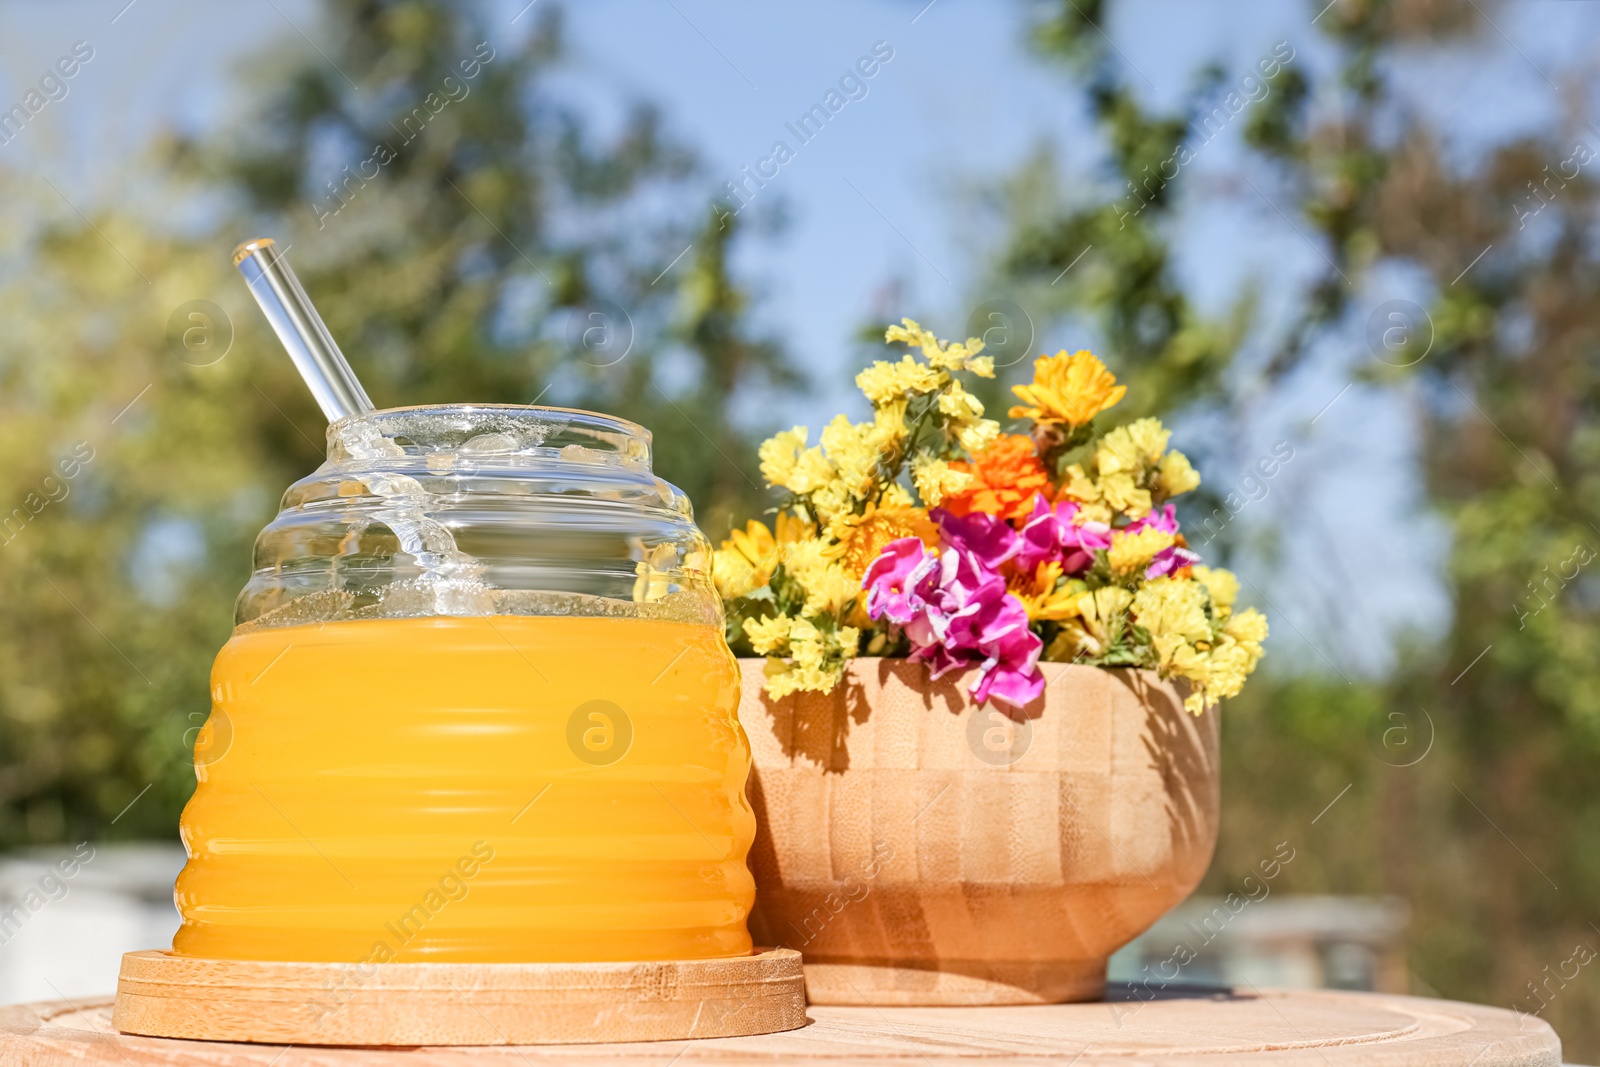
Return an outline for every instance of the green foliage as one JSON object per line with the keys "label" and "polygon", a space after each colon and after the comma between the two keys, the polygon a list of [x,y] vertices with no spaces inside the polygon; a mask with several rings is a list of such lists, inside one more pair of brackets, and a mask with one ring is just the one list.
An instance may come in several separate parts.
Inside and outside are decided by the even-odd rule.
{"label": "green foliage", "polygon": [[[1254,301],[1245,293],[1225,321],[1209,321],[1194,309],[1175,275],[1167,233],[1174,210],[1173,193],[1182,170],[1174,160],[1191,131],[1188,116],[1150,115],[1138,102],[1135,90],[1117,75],[1120,61],[1098,28],[1103,18],[1103,4],[1063,3],[1035,27],[1035,42],[1045,55],[1061,57],[1069,70],[1085,78],[1087,97],[1106,140],[1108,197],[1070,198],[1058,192],[1062,185],[1052,153],[1040,151],[1019,170],[1004,192],[1003,207],[1012,229],[996,272],[1017,302],[1047,318],[1073,314],[1087,315],[1101,336],[1113,370],[1129,387],[1129,402],[1116,410],[1117,419],[1130,420],[1213,394],[1238,345]],[[1191,96],[1192,111],[1214,86],[1214,78],[1206,78]]]}
{"label": "green foliage", "polygon": [[[26,267],[12,270],[0,290],[0,315],[9,327],[0,337],[0,418],[8,463],[0,478],[0,507],[10,521],[0,533],[0,658],[0,842],[170,835],[174,816],[193,783],[185,751],[209,707],[206,679],[210,657],[230,631],[231,600],[244,571],[252,532],[294,470],[271,441],[244,433],[256,406],[246,363],[226,360],[200,373],[169,355],[163,335],[167,310],[226,279],[227,261],[157,237],[127,219],[101,218],[98,234],[71,216],[70,227],[17,235],[16,219],[66,214],[25,184],[2,175],[13,235],[28,239]],[[204,554],[193,560],[164,559],[152,534],[176,525],[204,536]]]}

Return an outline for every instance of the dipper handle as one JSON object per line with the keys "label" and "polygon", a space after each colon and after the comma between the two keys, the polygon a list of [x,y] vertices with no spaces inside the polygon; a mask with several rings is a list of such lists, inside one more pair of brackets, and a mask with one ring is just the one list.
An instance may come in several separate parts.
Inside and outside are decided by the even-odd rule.
{"label": "dipper handle", "polygon": [[330,423],[345,417],[370,412],[375,407],[272,238],[257,238],[239,245],[233,253],[233,263],[245,278],[252,294]]}

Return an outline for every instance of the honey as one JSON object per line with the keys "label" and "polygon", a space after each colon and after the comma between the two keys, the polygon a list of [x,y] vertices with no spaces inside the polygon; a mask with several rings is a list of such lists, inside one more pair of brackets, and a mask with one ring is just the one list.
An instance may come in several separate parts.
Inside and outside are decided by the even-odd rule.
{"label": "honey", "polygon": [[657,618],[505,615],[366,618],[239,630],[217,656],[212,677],[213,712],[197,741],[197,787],[180,824],[189,858],[175,889],[183,924],[173,943],[178,955],[245,960],[507,962],[697,959],[739,956],[752,951],[745,923],[755,893],[745,862],[756,824],[743,792],[751,755],[736,716],[740,683],[736,664],[715,625]]}

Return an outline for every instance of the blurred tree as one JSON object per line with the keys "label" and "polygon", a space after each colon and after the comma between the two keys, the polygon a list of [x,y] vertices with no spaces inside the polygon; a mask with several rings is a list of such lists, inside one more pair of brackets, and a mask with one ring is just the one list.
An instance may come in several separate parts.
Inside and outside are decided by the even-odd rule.
{"label": "blurred tree", "polygon": [[[1305,362],[1316,339],[1360,331],[1390,295],[1375,290],[1379,268],[1403,265],[1431,280],[1432,307],[1379,323],[1402,330],[1400,358],[1373,361],[1360,375],[1419,400],[1427,493],[1452,532],[1448,569],[1456,609],[1448,631],[1423,648],[1401,650],[1400,666],[1385,683],[1349,685],[1312,675],[1255,684],[1224,710],[1228,805],[1211,888],[1223,889],[1276,840],[1306,841],[1287,883],[1296,891],[1392,892],[1412,902],[1411,967],[1420,990],[1539,1012],[1562,1033],[1568,1057],[1590,1059],[1600,1052],[1600,983],[1572,972],[1600,949],[1600,841],[1592,771],[1600,751],[1600,484],[1600,253],[1593,239],[1597,195],[1587,167],[1600,152],[1600,135],[1583,108],[1594,85],[1581,79],[1554,90],[1556,121],[1469,163],[1452,160],[1421,110],[1408,107],[1394,81],[1399,56],[1445,55],[1466,39],[1499,40],[1493,13],[1471,0],[1396,0],[1329,4],[1317,23],[1338,54],[1334,72],[1311,81],[1303,63],[1276,72],[1243,129],[1256,179],[1321,246],[1328,269],[1298,296],[1298,312],[1247,389],[1283,378]],[[1111,357],[1168,381],[1155,406],[1170,406],[1227,361],[1239,335],[1220,335],[1201,361],[1117,330],[1130,307],[1185,308],[1162,271],[1135,271],[1113,240],[1146,250],[1162,246],[1109,224],[1110,201],[1044,215],[1028,210],[1037,195],[1016,199],[1001,275],[1034,282],[1094,243],[1121,265],[1102,279],[1067,276],[1072,298],[1106,322]],[[1041,17],[1037,35],[1044,52],[1080,65],[1119,179],[1137,180],[1151,151],[1202,133],[1196,115],[1150,116],[1101,32],[1106,5],[1064,0]],[[1347,783],[1354,783],[1339,819],[1310,822]],[[1017,187],[1050,186],[1037,164],[1023,171]],[[1171,210],[1169,182],[1144,212]],[[1533,63],[1513,46],[1498,55],[1510,64]]]}
{"label": "blurred tree", "polygon": [[[720,532],[738,524],[734,518],[759,514],[766,505],[767,491],[754,461],[754,443],[735,415],[753,380],[782,388],[798,388],[803,381],[775,340],[750,337],[746,321],[750,294],[733,281],[727,262],[740,221],[736,217],[713,209],[691,247],[667,337],[692,356],[696,380],[676,398],[654,388],[656,404],[638,418],[656,429],[658,466],[696,479],[694,498],[702,527]],[[635,396],[644,391],[648,383],[640,380],[635,387]],[[634,370],[648,373],[643,363]]]}
{"label": "blurred tree", "polygon": [[[521,45],[442,0],[328,0],[322,50],[265,87],[260,114],[231,133],[175,152],[241,194],[243,219],[284,234],[298,269],[379,406],[455,401],[554,402],[606,410],[663,430],[661,471],[703,507],[757,502],[753,449],[732,428],[725,413],[735,393],[762,385],[793,386],[797,380],[776,345],[747,338],[745,296],[727,274],[726,251],[735,229],[719,223],[701,191],[690,150],[668,138],[655,108],[636,104],[607,141],[596,141],[585,115],[548,85],[563,56],[560,9],[546,7]],[[317,425],[315,410],[291,373],[279,373],[271,399],[299,423]]]}
{"label": "blurred tree", "polygon": [[[1085,318],[1115,358],[1118,374],[1129,384],[1128,401],[1116,411],[1117,418],[1128,420],[1214,395],[1238,347],[1254,303],[1251,293],[1240,294],[1226,321],[1211,321],[1196,311],[1176,275],[1168,235],[1176,207],[1174,178],[1200,104],[1214,91],[1219,73],[1208,69],[1192,93],[1187,114],[1157,115],[1145,110],[1120,75],[1120,63],[1093,26],[1104,15],[1099,0],[1068,4],[1035,27],[1039,50],[1082,79],[1092,113],[1104,135],[1106,181],[1096,189],[1065,193],[1053,152],[1040,149],[1002,190],[1001,208],[1011,230],[996,270],[1008,294],[1046,319],[1074,313]],[[1023,379],[1031,373],[1031,363],[1018,366]]]}
{"label": "blurred tree", "polygon": [[[8,254],[0,294],[0,427],[7,461],[0,480],[0,844],[116,836],[168,837],[174,814],[194,784],[185,754],[208,710],[207,663],[229,630],[233,590],[242,580],[253,532],[299,464],[287,463],[274,438],[254,432],[250,367],[239,356],[199,368],[173,358],[164,335],[169,313],[198,295],[219,292],[228,270],[212,245],[204,249],[157,235],[129,216],[105,215],[91,228],[55,193],[1,172],[7,208],[3,218]],[[203,363],[215,353],[181,349],[187,359]]]}
{"label": "blurred tree", "polygon": [[[605,137],[549,83],[563,59],[560,11],[546,6],[521,44],[461,6],[436,0],[327,0],[315,50],[269,53],[249,117],[201,140],[165,139],[150,165],[168,199],[141,213],[104,211],[89,226],[59,194],[1,171],[0,244],[0,444],[10,461],[0,476],[0,508],[22,508],[0,545],[0,845],[91,837],[170,837],[193,782],[188,753],[208,709],[208,664],[230,631],[233,598],[247,576],[250,544],[286,486],[322,461],[324,422],[227,261],[233,242],[264,232],[277,237],[379,406],[461,401],[564,404],[621,413],[656,431],[657,471],[689,492],[714,535],[718,518],[763,507],[753,441],[761,420],[730,417],[735,400],[798,384],[778,344],[749,335],[747,294],[728,274],[735,228],[718,222],[696,180],[693,153],[668,137],[655,110],[639,104]],[[219,304],[222,314],[186,306],[197,298]],[[210,212],[196,234],[192,204]]]}
{"label": "blurred tree", "polygon": [[[1102,138],[1101,181],[1086,184],[1066,182],[1053,149],[1038,148],[991,198],[1007,235],[982,291],[1003,293],[1029,313],[1038,332],[1065,320],[1086,345],[1099,348],[1128,387],[1127,399],[1109,414],[1114,423],[1171,411],[1178,406],[1220,408],[1238,400],[1226,390],[1226,376],[1254,315],[1255,293],[1240,291],[1221,319],[1199,313],[1178,277],[1169,238],[1178,215],[1177,189],[1207,102],[1214,97],[1222,74],[1212,67],[1202,71],[1179,114],[1155,114],[1140,105],[1137,91],[1123,78],[1121,61],[1096,28],[1105,13],[1099,0],[1054,5],[1034,25],[1034,43],[1039,53],[1081,84]],[[1007,385],[1030,378],[1033,361],[1024,358],[978,391],[987,406],[1002,414],[1013,401]],[[1192,514],[1211,514],[1222,505],[1221,494],[1204,484],[1181,505]]]}

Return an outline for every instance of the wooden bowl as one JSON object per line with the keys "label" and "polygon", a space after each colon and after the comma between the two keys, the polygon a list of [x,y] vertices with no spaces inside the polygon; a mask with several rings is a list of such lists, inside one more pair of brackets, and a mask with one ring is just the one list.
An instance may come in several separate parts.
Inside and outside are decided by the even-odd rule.
{"label": "wooden bowl", "polygon": [[740,717],[755,757],[748,792],[759,822],[749,861],[758,888],[750,929],[757,942],[801,951],[809,1001],[819,1004],[914,1005],[1032,1004],[1088,1000],[1103,996],[1107,958],[1191,893],[1209,864],[1219,827],[1218,711],[1193,716],[1182,709],[1183,689],[1149,671],[1041,663],[1048,685],[1042,697],[1010,718],[999,704],[976,706],[967,693],[972,675],[931,681],[924,665],[901,659],[861,658],[831,694],[802,693],[773,701],[762,690],[764,660],[745,659]]}

